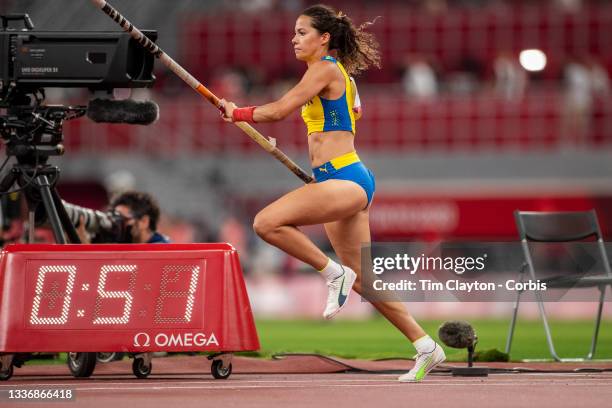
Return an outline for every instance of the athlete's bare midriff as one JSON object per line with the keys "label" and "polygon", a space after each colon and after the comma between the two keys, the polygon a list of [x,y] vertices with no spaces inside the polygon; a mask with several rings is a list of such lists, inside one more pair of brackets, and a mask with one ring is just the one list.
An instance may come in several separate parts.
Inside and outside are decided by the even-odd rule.
{"label": "athlete's bare midriff", "polygon": [[354,145],[354,136],[352,132],[346,131],[329,131],[325,132],[314,132],[308,136],[309,152],[309,157],[313,168],[319,166],[335,158],[351,152],[355,150]]}

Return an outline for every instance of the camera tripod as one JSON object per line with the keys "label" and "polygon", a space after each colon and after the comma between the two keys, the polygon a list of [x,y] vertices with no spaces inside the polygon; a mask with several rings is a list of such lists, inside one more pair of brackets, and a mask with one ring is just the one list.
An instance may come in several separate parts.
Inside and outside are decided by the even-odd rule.
{"label": "camera tripod", "polygon": [[[47,106],[41,105],[45,97],[44,88],[28,92],[9,89],[11,104],[6,105],[6,114],[0,116],[0,134],[4,140],[7,158],[15,157],[16,161],[0,182],[0,194],[12,191],[23,191],[28,207],[28,242],[33,243],[36,213],[41,220],[45,216],[51,225],[56,243],[67,244],[65,232],[71,243],[81,243],[79,237],[68,215],[55,186],[59,178],[59,167],[48,164],[49,156],[59,156],[64,153],[62,128],[64,120],[73,119],[85,115],[86,107],[61,106],[57,105]],[[10,190],[15,184],[19,186],[16,190]]]}
{"label": "camera tripod", "polygon": [[[28,242],[33,242],[36,214],[40,215],[42,209],[52,228],[56,244],[67,244],[66,235],[71,243],[81,243],[80,239],[68,215],[56,188],[56,184],[59,178],[60,171],[58,167],[47,163],[50,148],[46,146],[27,146],[29,152],[24,155],[15,154],[17,161],[0,182],[0,193],[7,193],[16,182],[24,194],[28,208]],[[60,146],[53,148],[58,152],[64,149]]]}

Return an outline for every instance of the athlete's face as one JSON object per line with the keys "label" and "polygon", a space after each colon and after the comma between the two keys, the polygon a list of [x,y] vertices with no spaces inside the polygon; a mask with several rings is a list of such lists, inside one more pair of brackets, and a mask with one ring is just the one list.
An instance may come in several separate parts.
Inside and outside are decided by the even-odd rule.
{"label": "athlete's face", "polygon": [[295,34],[292,41],[296,58],[301,61],[307,61],[318,56],[322,51],[326,51],[328,46],[330,37],[329,33],[320,34],[311,24],[311,17],[303,15],[300,15],[296,21],[295,28]]}

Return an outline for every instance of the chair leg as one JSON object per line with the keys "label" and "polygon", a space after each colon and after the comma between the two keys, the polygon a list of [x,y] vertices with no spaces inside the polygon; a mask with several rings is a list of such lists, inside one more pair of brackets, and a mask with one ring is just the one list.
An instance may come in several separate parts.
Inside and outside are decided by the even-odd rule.
{"label": "chair leg", "polygon": [[521,292],[519,291],[517,295],[517,298],[514,304],[512,317],[507,338],[505,349],[505,353],[509,355],[510,354],[511,346],[513,340],[513,336],[517,319],[518,311],[520,302],[520,298]]}
{"label": "chair leg", "polygon": [[[509,355],[510,354],[511,346],[513,340],[513,336],[517,319],[518,311],[520,303],[520,298],[522,291],[517,291],[517,297],[515,301],[513,309],[513,313],[510,325],[505,348],[505,353]],[[519,271],[519,282],[523,283],[524,279],[524,275],[525,269],[528,264],[524,263]]]}
{"label": "chair leg", "polygon": [[606,287],[600,287],[600,297],[599,301],[598,310],[595,322],[594,333],[592,339],[591,347],[589,353],[586,358],[590,360],[593,359],[595,353],[601,320],[604,300]]}
{"label": "chair leg", "polygon": [[545,312],[544,305],[540,294],[536,293],[537,302],[545,331],[548,346],[552,357],[557,361],[563,361],[558,355],[555,350],[551,332],[547,319]]}
{"label": "chair leg", "polygon": [[[542,320],[546,336],[547,342],[551,356],[557,361],[562,361],[556,352],[555,349],[549,324],[548,323],[546,315],[543,301],[542,296],[539,292],[536,292],[535,295],[539,310]],[[536,277],[534,268],[528,248],[529,247],[525,239],[522,243],[527,261],[527,264],[531,278],[536,282]]]}

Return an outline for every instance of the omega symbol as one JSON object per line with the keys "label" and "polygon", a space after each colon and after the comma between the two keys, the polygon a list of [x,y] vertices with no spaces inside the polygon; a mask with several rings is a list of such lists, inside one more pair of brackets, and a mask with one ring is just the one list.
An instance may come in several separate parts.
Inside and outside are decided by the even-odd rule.
{"label": "omega symbol", "polygon": [[[147,333],[141,332],[142,333],[138,333],[134,336],[133,345],[135,347],[149,347],[150,345],[150,337]],[[144,339],[144,341],[141,345],[139,341],[140,338]]]}

